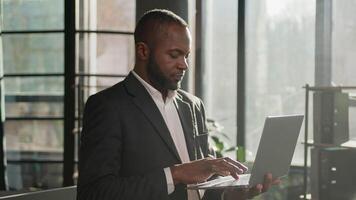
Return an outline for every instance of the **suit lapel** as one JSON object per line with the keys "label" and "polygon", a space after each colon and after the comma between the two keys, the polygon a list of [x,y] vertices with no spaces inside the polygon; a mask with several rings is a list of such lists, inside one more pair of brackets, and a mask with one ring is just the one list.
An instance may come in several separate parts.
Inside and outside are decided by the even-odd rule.
{"label": "suit lapel", "polygon": [[195,160],[196,158],[195,154],[196,154],[195,150],[194,139],[194,131],[192,111],[190,106],[188,102],[183,101],[179,95],[176,99],[175,103],[180,119],[183,129],[187,146],[187,149],[189,154],[190,160]]}
{"label": "suit lapel", "polygon": [[130,73],[125,80],[125,85],[129,93],[133,94],[133,101],[139,109],[143,112],[146,117],[152,124],[171,152],[175,155],[177,159],[181,162],[179,155],[172,138],[170,134],[169,130],[160,112],[152,98],[142,84],[136,79],[132,73]]}

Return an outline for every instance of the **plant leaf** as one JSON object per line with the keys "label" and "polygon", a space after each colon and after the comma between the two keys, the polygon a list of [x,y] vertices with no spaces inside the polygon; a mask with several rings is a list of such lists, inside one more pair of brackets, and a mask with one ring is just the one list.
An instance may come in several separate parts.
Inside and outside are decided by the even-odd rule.
{"label": "plant leaf", "polygon": [[235,147],[231,147],[225,150],[225,152],[228,152],[235,151],[239,148]]}
{"label": "plant leaf", "polygon": [[214,141],[215,145],[214,145],[216,149],[216,151],[221,152],[224,148],[224,143],[221,141],[220,140],[217,136],[211,136],[211,139]]}

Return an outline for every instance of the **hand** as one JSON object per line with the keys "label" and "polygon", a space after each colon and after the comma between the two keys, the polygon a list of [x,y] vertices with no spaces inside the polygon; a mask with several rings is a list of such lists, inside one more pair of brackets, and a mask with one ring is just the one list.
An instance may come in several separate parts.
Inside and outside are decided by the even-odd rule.
{"label": "hand", "polygon": [[272,185],[276,185],[281,183],[280,179],[273,179],[273,178],[271,173],[267,173],[265,176],[263,184],[258,184],[255,186],[251,188],[250,188],[228,189],[224,191],[224,195],[225,194],[224,200],[241,200],[250,199],[256,196],[269,190],[269,189]]}
{"label": "hand", "polygon": [[247,171],[248,168],[242,164],[229,158],[219,158],[215,159],[215,158],[208,157],[203,159],[173,166],[170,168],[172,175],[174,184],[182,183],[185,184],[191,184],[203,182],[205,181],[215,174],[219,175],[224,176],[230,175],[236,179],[239,179],[238,174],[241,174]]}

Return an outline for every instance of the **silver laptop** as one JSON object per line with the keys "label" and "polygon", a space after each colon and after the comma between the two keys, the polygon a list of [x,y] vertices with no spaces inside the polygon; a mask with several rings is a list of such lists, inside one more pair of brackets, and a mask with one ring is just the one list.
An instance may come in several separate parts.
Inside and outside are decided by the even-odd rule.
{"label": "silver laptop", "polygon": [[297,141],[303,120],[304,116],[302,115],[285,115],[283,116],[272,116],[266,118],[255,161],[250,174],[244,174],[240,175],[238,180],[236,180],[230,176],[222,177],[202,183],[190,185],[187,186],[187,189],[218,189],[230,187],[251,187],[264,182],[264,175],[269,172],[272,173],[273,177],[278,177],[280,178],[287,175],[291,162]]}

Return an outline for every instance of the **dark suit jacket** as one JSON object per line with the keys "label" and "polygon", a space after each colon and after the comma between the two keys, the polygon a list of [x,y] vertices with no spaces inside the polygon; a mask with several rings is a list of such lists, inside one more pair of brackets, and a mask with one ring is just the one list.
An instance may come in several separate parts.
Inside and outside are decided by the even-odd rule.
{"label": "dark suit jacket", "polygon": [[[85,108],[81,141],[79,163],[78,200],[178,200],[187,200],[185,185],[177,185],[173,194],[168,195],[164,168],[181,162],[178,153],[162,116],[151,97],[141,83],[130,73],[125,80],[88,98]],[[183,128],[186,140],[189,155],[192,160],[207,156],[208,150],[207,133],[204,108],[200,99],[183,91],[179,90],[176,99],[176,105]],[[207,194],[208,199],[215,199],[214,194]]]}

